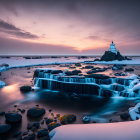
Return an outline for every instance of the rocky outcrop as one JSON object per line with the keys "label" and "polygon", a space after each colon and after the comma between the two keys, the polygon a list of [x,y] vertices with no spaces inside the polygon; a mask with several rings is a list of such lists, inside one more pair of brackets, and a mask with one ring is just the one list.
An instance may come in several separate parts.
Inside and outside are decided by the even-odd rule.
{"label": "rocky outcrop", "polygon": [[101,61],[110,61],[117,60],[122,61],[123,60],[127,60],[127,57],[123,57],[120,53],[121,52],[117,52],[117,54],[110,51],[105,51],[104,55],[101,57]]}

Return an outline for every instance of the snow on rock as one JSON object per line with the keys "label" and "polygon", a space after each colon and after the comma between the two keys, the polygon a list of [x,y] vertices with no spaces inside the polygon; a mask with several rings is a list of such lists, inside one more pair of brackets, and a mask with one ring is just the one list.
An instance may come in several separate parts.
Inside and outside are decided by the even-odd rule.
{"label": "snow on rock", "polygon": [[134,107],[129,108],[129,113],[132,120],[136,120],[140,119],[140,103],[139,103]]}
{"label": "snow on rock", "polygon": [[2,81],[0,81],[0,88],[4,87],[5,86],[7,85]]}
{"label": "snow on rock", "polygon": [[113,123],[105,123],[87,124],[79,124],[63,125],[59,127],[56,128],[49,133],[51,140],[139,140],[140,136],[139,129],[140,124],[140,120],[136,120],[138,121],[125,122]]}

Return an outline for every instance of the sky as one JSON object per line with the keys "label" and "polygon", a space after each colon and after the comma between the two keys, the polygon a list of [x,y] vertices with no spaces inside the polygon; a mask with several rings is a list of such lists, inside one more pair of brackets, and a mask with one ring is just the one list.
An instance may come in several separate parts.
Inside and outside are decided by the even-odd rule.
{"label": "sky", "polygon": [[80,55],[90,55],[103,54],[105,50],[108,50],[110,44],[113,40],[116,45],[116,48],[123,54],[136,55],[140,54],[140,12],[140,0],[0,0],[0,55],[71,55],[75,54]]}

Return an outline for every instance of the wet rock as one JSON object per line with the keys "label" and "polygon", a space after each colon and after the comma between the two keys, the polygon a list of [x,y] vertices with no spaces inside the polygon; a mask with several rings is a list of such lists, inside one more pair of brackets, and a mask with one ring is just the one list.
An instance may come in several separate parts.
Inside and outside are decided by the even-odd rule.
{"label": "wet rock", "polygon": [[49,112],[52,112],[52,109],[49,109]]}
{"label": "wet rock", "polygon": [[25,109],[21,109],[21,113],[24,113],[25,111]]}
{"label": "wet rock", "polygon": [[43,120],[39,123],[44,124],[44,120]]}
{"label": "wet rock", "polygon": [[11,125],[7,124],[0,124],[0,135],[4,134],[8,132],[9,132],[10,128],[11,130]]}
{"label": "wet rock", "polygon": [[21,88],[20,86],[20,91],[25,92],[30,92],[32,90],[31,86],[22,86]]}
{"label": "wet rock", "polygon": [[20,135],[15,139],[18,140],[23,140],[21,135]]}
{"label": "wet rock", "polygon": [[56,74],[63,73],[63,71],[61,70],[53,70],[52,69],[51,74]]}
{"label": "wet rock", "polygon": [[30,130],[28,129],[32,129],[32,124],[30,123],[27,124],[27,129]]}
{"label": "wet rock", "polygon": [[38,107],[34,107],[29,109],[28,108],[27,115],[28,116],[33,118],[40,117],[45,114],[45,109],[43,108]]}
{"label": "wet rock", "polygon": [[32,127],[39,129],[40,127],[40,123],[38,122],[33,122],[32,125]]}
{"label": "wet rock", "polygon": [[127,68],[126,67],[125,72],[130,72],[135,70],[132,68]]}
{"label": "wet rock", "polygon": [[46,118],[45,121],[47,125],[53,122],[53,119],[49,118]]}
{"label": "wet rock", "polygon": [[20,114],[16,113],[6,113],[5,116],[7,122],[12,123],[17,123],[21,121],[22,117]]}
{"label": "wet rock", "polygon": [[40,138],[41,137],[48,136],[48,130],[44,128],[45,129],[40,129],[37,133],[37,137]]}
{"label": "wet rock", "polygon": [[90,65],[89,66],[85,66],[85,69],[90,69],[94,67]]}
{"label": "wet rock", "polygon": [[24,131],[22,135],[24,136],[28,134],[28,131],[25,131],[25,133]]}
{"label": "wet rock", "polygon": [[35,134],[33,132],[32,134],[28,134],[30,135],[24,137],[23,140],[35,140]]}
{"label": "wet rock", "polygon": [[68,76],[70,76],[74,74],[70,71],[66,71],[65,74]]}
{"label": "wet rock", "polygon": [[61,123],[62,124],[68,124],[73,122],[76,121],[76,116],[72,114],[65,114],[67,115],[60,116],[59,119]]}
{"label": "wet rock", "polygon": [[120,60],[125,60],[125,56],[124,58],[120,53],[121,52],[117,52],[117,54],[110,51],[105,51],[104,55],[101,57],[101,61],[110,61],[117,60],[122,61]]}
{"label": "wet rock", "polygon": [[101,60],[97,58],[95,59],[93,60],[95,61],[99,61]]}
{"label": "wet rock", "polygon": [[1,116],[5,115],[5,112],[0,112],[0,116]]}
{"label": "wet rock", "polygon": [[128,120],[129,118],[129,113],[124,113],[120,115],[120,118],[123,120]]}
{"label": "wet rock", "polygon": [[123,69],[123,65],[114,64],[112,68],[112,70],[122,70]]}
{"label": "wet rock", "polygon": [[90,118],[88,116],[84,116],[82,120],[84,124],[85,123],[89,123],[90,122]]}
{"label": "wet rock", "polygon": [[60,126],[60,124],[55,122],[53,122],[49,124],[48,123],[48,127],[49,131],[53,130],[55,128]]}
{"label": "wet rock", "polygon": [[13,133],[13,137],[18,137],[21,133],[21,131],[17,131]]}
{"label": "wet rock", "polygon": [[102,74],[92,74],[91,75],[87,75],[85,76],[89,78],[102,79],[106,79],[111,78],[109,76]]}
{"label": "wet rock", "polygon": [[124,90],[124,86],[120,85],[113,85],[113,90],[118,91],[123,91]]}
{"label": "wet rock", "polygon": [[110,90],[104,90],[106,89],[102,90],[101,95],[101,96],[105,97],[109,97],[113,96],[113,92]]}
{"label": "wet rock", "polygon": [[74,75],[78,75],[79,73],[83,73],[79,70],[73,70],[72,73]]}
{"label": "wet rock", "polygon": [[75,63],[75,66],[80,67],[81,67],[81,63]]}
{"label": "wet rock", "polygon": [[18,105],[14,105],[15,109],[17,106]]}
{"label": "wet rock", "polygon": [[50,140],[49,135],[47,136],[43,136],[45,137],[40,138],[40,140]]}

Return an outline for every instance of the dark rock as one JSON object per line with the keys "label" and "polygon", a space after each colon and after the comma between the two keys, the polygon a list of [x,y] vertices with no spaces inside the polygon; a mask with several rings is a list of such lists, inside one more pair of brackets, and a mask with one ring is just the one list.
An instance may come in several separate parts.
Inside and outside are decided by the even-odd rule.
{"label": "dark rock", "polygon": [[28,92],[32,90],[31,86],[22,86],[21,88],[20,86],[20,91],[24,92]]}
{"label": "dark rock", "polygon": [[21,133],[21,131],[17,131],[13,133],[13,137],[16,137],[20,135]]}
{"label": "dark rock", "polygon": [[85,123],[89,123],[90,122],[90,118],[88,116],[84,116],[82,120],[84,124]]}
{"label": "dark rock", "polygon": [[74,75],[78,75],[79,73],[83,73],[79,70],[73,70],[72,73]]}
{"label": "dark rock", "polygon": [[55,122],[53,122],[49,124],[48,123],[48,127],[49,131],[53,130],[55,128],[60,126],[60,124]]}
{"label": "dark rock", "polygon": [[65,74],[68,76],[70,76],[74,74],[70,71],[66,71]]}
{"label": "dark rock", "polygon": [[85,66],[85,69],[92,69],[94,67],[90,65],[87,66]]}
{"label": "dark rock", "polygon": [[105,97],[109,97],[113,96],[113,92],[110,90],[104,90],[106,89],[102,90],[101,95],[101,96]]}
{"label": "dark rock", "polygon": [[15,139],[18,140],[23,140],[21,135],[20,135]]}
{"label": "dark rock", "polygon": [[87,75],[85,76],[89,78],[102,79],[106,79],[111,78],[109,76],[102,74],[92,74],[91,75]]}
{"label": "dark rock", "polygon": [[4,134],[8,132],[9,132],[10,128],[11,130],[11,125],[7,124],[0,124],[0,135]]}
{"label": "dark rock", "polygon": [[123,65],[114,64],[112,68],[112,70],[122,70],[123,69]]}
{"label": "dark rock", "polygon": [[24,113],[25,111],[25,109],[21,109],[21,113]]}
{"label": "dark rock", "polygon": [[24,131],[22,135],[24,136],[28,134],[28,131],[25,131],[25,133]]}
{"label": "dark rock", "polygon": [[34,127],[38,129],[40,128],[40,123],[38,122],[33,122],[32,125],[32,127]]}
{"label": "dark rock", "polygon": [[40,129],[37,133],[37,137],[40,138],[41,137],[48,136],[48,130],[46,129]]}
{"label": "dark rock", "polygon": [[68,124],[75,121],[76,120],[76,116],[72,114],[68,114],[64,115],[60,117],[59,118],[59,119],[62,125],[63,124]]}
{"label": "dark rock", "polygon": [[16,113],[6,113],[5,116],[7,122],[12,123],[16,123],[21,121],[22,117],[20,114]]}
{"label": "dark rock", "polygon": [[43,136],[45,137],[40,138],[40,140],[50,140],[49,135],[47,136]]}
{"label": "dark rock", "polygon": [[53,70],[52,69],[51,74],[56,74],[63,73],[63,71],[61,70]]}
{"label": "dark rock", "polygon": [[81,63],[75,63],[75,66],[80,67],[81,67]]}
{"label": "dark rock", "polygon": [[118,91],[123,91],[124,90],[124,86],[120,85],[113,85],[113,90]]}
{"label": "dark rock", "polygon": [[93,60],[95,61],[99,61],[101,60],[97,58],[95,59]]}
{"label": "dark rock", "polygon": [[34,107],[29,109],[28,108],[27,115],[27,116],[35,118],[36,117],[40,117],[45,114],[45,109],[43,108],[38,107]]}
{"label": "dark rock", "polygon": [[45,121],[47,125],[53,122],[53,119],[49,118],[46,118]]}
{"label": "dark rock", "polygon": [[39,123],[44,124],[44,120],[43,120]]}
{"label": "dark rock", "polygon": [[23,140],[35,140],[35,134],[33,132],[32,134],[28,134],[30,135],[24,137]]}
{"label": "dark rock", "polygon": [[124,113],[120,115],[120,118],[123,120],[128,120],[129,118],[129,113]]}
{"label": "dark rock", "polygon": [[125,60],[125,56],[124,58],[120,53],[121,52],[117,52],[117,54],[110,51],[105,51],[104,55],[101,57],[101,61],[110,61],[117,60],[122,61],[120,60]]}
{"label": "dark rock", "polygon": [[126,67],[125,72],[130,72],[135,70],[132,68],[127,68]]}
{"label": "dark rock", "polygon": [[30,123],[27,124],[27,129],[30,130],[28,129],[32,129],[32,124]]}
{"label": "dark rock", "polygon": [[1,116],[5,115],[5,112],[0,112],[0,116]]}

